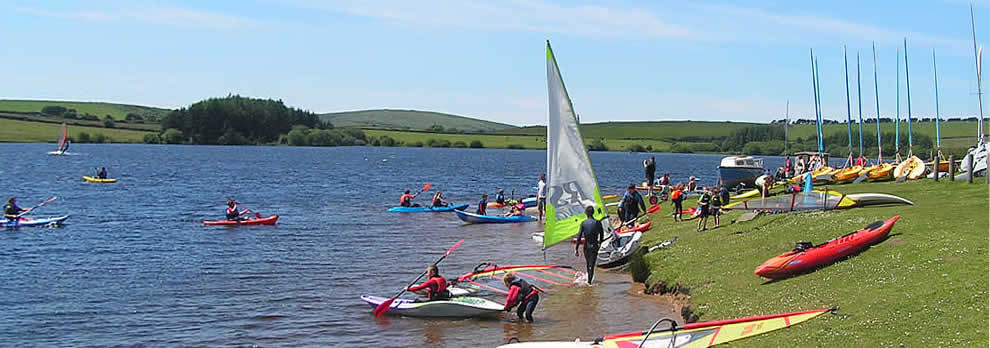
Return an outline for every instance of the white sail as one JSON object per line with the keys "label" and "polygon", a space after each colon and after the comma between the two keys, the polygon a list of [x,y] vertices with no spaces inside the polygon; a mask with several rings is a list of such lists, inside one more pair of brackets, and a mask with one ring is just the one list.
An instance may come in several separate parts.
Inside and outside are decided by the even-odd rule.
{"label": "white sail", "polygon": [[570,238],[579,232],[579,225],[586,217],[584,211],[587,206],[596,206],[595,219],[603,219],[603,227],[610,232],[611,226],[605,218],[607,214],[580,130],[577,119],[550,46],[547,41],[547,76],[549,105],[547,133],[547,196],[544,244],[545,248]]}

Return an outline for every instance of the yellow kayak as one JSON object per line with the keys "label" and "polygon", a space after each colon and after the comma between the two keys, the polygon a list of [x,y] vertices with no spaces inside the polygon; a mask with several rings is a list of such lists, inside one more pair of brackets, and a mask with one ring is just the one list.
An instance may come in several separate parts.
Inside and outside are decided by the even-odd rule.
{"label": "yellow kayak", "polygon": [[871,167],[867,169],[867,179],[870,180],[877,181],[888,180],[892,178],[892,173],[895,168],[895,165],[888,163],[884,163]]}
{"label": "yellow kayak", "polygon": [[117,179],[110,178],[102,179],[96,177],[84,176],[83,177],[84,181],[94,183],[113,183],[117,182]]}
{"label": "yellow kayak", "polygon": [[859,177],[863,170],[863,166],[854,166],[849,168],[843,169],[834,174],[832,181],[835,182],[843,182],[853,180]]}

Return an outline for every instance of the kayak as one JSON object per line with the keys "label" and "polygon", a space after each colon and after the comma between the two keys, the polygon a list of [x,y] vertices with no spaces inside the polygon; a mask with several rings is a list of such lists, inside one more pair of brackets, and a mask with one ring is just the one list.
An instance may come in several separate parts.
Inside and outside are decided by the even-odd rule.
{"label": "kayak", "polygon": [[22,217],[16,221],[12,222],[4,218],[0,218],[0,227],[14,228],[19,227],[44,226],[53,227],[60,226],[69,216],[65,214],[65,216],[38,218],[37,219]]}
{"label": "kayak", "polygon": [[891,178],[895,165],[890,163],[883,163],[870,168],[867,174],[867,179],[877,181],[888,180]]}
{"label": "kayak", "polygon": [[610,268],[620,266],[626,263],[632,255],[639,249],[642,236],[642,232],[634,232],[630,234],[620,235],[618,238],[618,247],[613,247],[611,238],[604,241],[599,251],[596,266],[603,268]]}
{"label": "kayak", "polygon": [[[406,299],[396,299],[385,313],[414,317],[447,317],[458,318],[481,317],[495,317],[504,309],[503,305],[483,298],[473,297],[455,297],[448,300],[425,301],[419,302]],[[383,297],[365,295],[360,298],[370,305],[376,307],[388,299]]]}
{"label": "kayak", "polygon": [[863,170],[863,166],[852,166],[852,167],[841,170],[833,175],[832,182],[839,183],[853,180],[859,177]]}
{"label": "kayak", "polygon": [[[524,199],[518,202],[523,203],[526,208],[535,207],[537,204],[537,197],[529,197]],[[508,205],[495,202],[489,202],[486,207],[498,208],[502,208]],[[512,202],[511,200],[506,203]]]}
{"label": "kayak", "polygon": [[117,182],[117,179],[111,178],[101,179],[96,177],[84,176],[83,177],[84,181],[94,183],[113,183]]}
{"label": "kayak", "polygon": [[[648,221],[644,223],[638,224],[632,228],[623,228],[616,232],[617,234],[621,235],[628,234],[636,232],[644,232],[650,229],[652,225],[652,221]],[[571,239],[571,243],[577,243],[584,244],[585,240],[584,238],[581,238],[579,243],[577,236]]]}
{"label": "kayak", "polygon": [[819,267],[828,265],[865,249],[884,240],[893,226],[900,216],[896,216],[885,221],[878,221],[860,230],[829,241],[818,246],[811,246],[806,242],[799,242],[798,247],[793,250],[770,259],[755,269],[754,274],[770,279],[779,279],[813,270]]}
{"label": "kayak", "polygon": [[[715,345],[743,339],[798,324],[807,321],[832,310],[833,309],[818,309],[806,311],[757,316],[742,318],[685,324],[674,329],[669,328],[655,329],[650,332],[642,331],[608,335],[597,338],[593,341],[582,341],[578,340],[551,342],[530,342],[506,344],[498,348],[597,348],[674,347],[709,347]],[[645,337],[647,342],[640,345]]]}
{"label": "kayak", "polygon": [[223,225],[227,226],[240,225],[274,225],[279,217],[278,215],[268,217],[264,218],[253,219],[239,220],[227,220],[207,221],[203,221],[203,224],[212,226],[215,225]]}
{"label": "kayak", "polygon": [[502,216],[498,216],[482,215],[466,212],[462,210],[456,210],[454,211],[458,218],[468,223],[516,223],[536,221],[537,219],[533,217],[525,215],[509,216],[508,217]]}
{"label": "kayak", "polygon": [[390,212],[405,213],[428,212],[447,212],[457,210],[462,210],[467,208],[469,204],[461,204],[459,205],[455,205],[444,207],[394,207],[387,210]]}

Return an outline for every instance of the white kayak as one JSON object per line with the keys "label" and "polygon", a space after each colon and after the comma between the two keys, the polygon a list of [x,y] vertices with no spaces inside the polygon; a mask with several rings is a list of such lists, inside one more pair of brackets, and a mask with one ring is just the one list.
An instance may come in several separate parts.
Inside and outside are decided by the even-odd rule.
{"label": "white kayak", "polygon": [[[480,317],[494,317],[504,309],[503,305],[486,299],[475,297],[454,297],[449,300],[441,300],[417,302],[413,300],[403,299],[396,299],[385,313],[396,315],[415,317],[444,317],[457,318]],[[360,298],[375,308],[389,298],[365,295]]]}
{"label": "white kayak", "polygon": [[613,246],[613,242],[611,237],[605,240],[600,248],[596,264],[598,267],[609,268],[620,266],[626,263],[632,255],[640,248],[642,232],[635,232],[631,234],[623,234],[618,237],[617,246]]}

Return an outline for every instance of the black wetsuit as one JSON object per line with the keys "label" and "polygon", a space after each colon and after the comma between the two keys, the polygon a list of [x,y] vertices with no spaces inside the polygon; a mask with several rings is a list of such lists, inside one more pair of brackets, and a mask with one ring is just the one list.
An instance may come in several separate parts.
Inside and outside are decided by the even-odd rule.
{"label": "black wetsuit", "polygon": [[600,220],[589,217],[581,223],[578,238],[584,238],[584,253],[586,261],[588,278],[588,283],[591,284],[593,279],[600,244],[604,237],[604,229]]}

